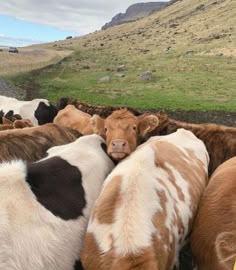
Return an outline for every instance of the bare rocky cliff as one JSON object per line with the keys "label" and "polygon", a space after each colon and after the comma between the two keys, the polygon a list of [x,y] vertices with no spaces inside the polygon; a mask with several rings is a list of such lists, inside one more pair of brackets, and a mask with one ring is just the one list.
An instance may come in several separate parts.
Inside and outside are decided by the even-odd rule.
{"label": "bare rocky cliff", "polygon": [[149,15],[152,13],[157,11],[160,10],[166,6],[168,2],[148,2],[146,3],[140,3],[134,4],[127,8],[126,12],[124,13],[119,13],[113,17],[111,21],[105,24],[102,28],[102,30],[104,30],[113,26],[118,25],[129,22],[131,22]]}

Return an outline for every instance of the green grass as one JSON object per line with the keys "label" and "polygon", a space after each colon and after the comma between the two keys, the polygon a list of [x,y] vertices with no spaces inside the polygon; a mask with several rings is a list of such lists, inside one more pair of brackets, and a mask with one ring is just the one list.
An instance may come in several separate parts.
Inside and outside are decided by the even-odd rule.
{"label": "green grass", "polygon": [[[144,56],[135,55],[128,58],[117,56],[113,54],[104,54],[103,50],[84,50],[83,54],[78,51],[58,64],[35,71],[15,76],[11,80],[18,86],[26,89],[33,86],[38,90],[39,96],[47,98],[53,102],[64,96],[71,96],[88,103],[105,105],[126,106],[148,109],[154,108],[165,109],[202,110],[213,110],[236,111],[236,59],[219,56],[204,56],[196,55],[182,56],[180,52],[174,52],[167,54],[160,54],[153,52]],[[139,76],[142,72],[148,70],[153,71],[153,79],[149,81],[142,81]],[[116,67],[123,62],[126,67],[123,78],[116,77]],[[99,78],[107,75],[111,76],[111,81],[104,83],[98,82]],[[87,65],[91,69],[84,69]]]}

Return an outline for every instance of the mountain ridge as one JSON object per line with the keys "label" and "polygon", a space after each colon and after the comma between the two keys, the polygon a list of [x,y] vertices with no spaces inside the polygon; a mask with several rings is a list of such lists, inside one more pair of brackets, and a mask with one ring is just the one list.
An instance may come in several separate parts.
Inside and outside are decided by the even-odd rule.
{"label": "mountain ridge", "polygon": [[131,22],[149,15],[152,13],[160,10],[168,5],[168,2],[163,2],[159,1],[157,2],[153,2],[139,3],[133,4],[127,8],[125,13],[119,13],[112,18],[111,21],[102,26],[101,30],[104,30],[111,27],[125,23]]}

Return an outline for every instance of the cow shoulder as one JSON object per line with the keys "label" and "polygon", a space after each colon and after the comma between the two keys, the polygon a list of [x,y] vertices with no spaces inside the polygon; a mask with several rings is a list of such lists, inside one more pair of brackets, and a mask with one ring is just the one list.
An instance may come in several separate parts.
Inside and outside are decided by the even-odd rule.
{"label": "cow shoulder", "polygon": [[82,177],[81,173],[77,167],[70,165],[67,161],[62,159],[59,157],[54,157],[35,163],[28,163],[28,172],[26,180],[30,186],[31,190],[35,195],[37,199],[41,204],[55,215],[65,220],[71,219],[75,219],[82,215],[83,215],[83,209],[86,207],[85,192],[82,185]]}

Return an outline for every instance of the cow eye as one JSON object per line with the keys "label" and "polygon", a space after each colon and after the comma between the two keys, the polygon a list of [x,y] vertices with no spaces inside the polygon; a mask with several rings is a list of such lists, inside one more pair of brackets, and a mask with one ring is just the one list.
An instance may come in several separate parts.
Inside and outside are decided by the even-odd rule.
{"label": "cow eye", "polygon": [[135,131],[137,130],[137,126],[135,124],[133,127],[134,132]]}
{"label": "cow eye", "polygon": [[105,126],[104,131],[107,132],[107,128]]}

